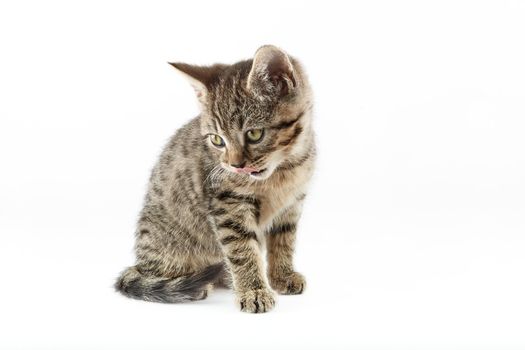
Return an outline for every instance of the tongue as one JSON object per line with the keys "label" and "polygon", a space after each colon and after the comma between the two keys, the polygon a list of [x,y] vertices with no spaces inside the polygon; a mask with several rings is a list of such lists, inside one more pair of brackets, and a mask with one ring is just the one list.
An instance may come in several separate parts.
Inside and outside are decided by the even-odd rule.
{"label": "tongue", "polygon": [[252,174],[250,173],[255,172],[258,170],[255,168],[249,167],[245,167],[243,168],[239,168],[235,169],[235,172],[237,173],[248,174]]}

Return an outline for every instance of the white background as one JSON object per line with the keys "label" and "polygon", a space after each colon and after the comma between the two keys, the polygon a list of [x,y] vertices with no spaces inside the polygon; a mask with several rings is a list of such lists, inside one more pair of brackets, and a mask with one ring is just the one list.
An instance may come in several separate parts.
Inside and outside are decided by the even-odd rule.
{"label": "white background", "polygon": [[[516,1],[354,2],[290,2],[265,0],[256,2],[204,1],[137,2],[127,1],[1,1],[0,13],[0,349],[416,349],[525,349],[525,3]],[[162,146],[173,131],[199,112],[191,87],[165,61],[181,61],[200,64],[227,63],[250,57],[260,45],[269,43],[280,46],[303,61],[316,94],[316,126],[320,157],[298,236],[297,268],[308,277],[309,287],[303,296],[280,296],[275,311],[261,315],[243,314],[236,309],[231,291],[219,291],[204,301],[181,305],[165,305],[128,300],[112,291],[112,282],[124,267],[133,264],[133,232],[150,171]]]}

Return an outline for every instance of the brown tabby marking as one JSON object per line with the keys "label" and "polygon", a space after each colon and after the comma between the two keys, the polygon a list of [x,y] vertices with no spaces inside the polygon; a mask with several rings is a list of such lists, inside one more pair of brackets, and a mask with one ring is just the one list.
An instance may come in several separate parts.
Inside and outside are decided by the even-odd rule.
{"label": "brown tabby marking", "polygon": [[[176,132],[166,146],[152,172],[148,190],[136,229],[136,265],[125,270],[117,280],[116,289],[129,297],[157,302],[179,302],[204,299],[214,284],[233,286],[240,310],[256,313],[268,311],[275,306],[274,290],[283,294],[301,294],[306,286],[305,278],[293,269],[293,253],[297,227],[309,180],[313,171],[315,150],[312,126],[312,98],[306,76],[299,62],[274,46],[262,46],[252,59],[231,65],[217,64],[206,68],[180,63],[171,64],[189,79],[201,104],[201,114]],[[268,265],[265,272],[261,248],[266,244]]]}

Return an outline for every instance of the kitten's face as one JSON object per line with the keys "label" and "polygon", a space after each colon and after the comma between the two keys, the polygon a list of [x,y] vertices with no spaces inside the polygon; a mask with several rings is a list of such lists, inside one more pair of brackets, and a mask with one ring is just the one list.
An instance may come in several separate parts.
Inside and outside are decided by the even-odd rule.
{"label": "kitten's face", "polygon": [[304,130],[300,120],[304,112],[297,108],[277,108],[273,110],[260,105],[257,101],[247,98],[239,108],[230,109],[233,113],[226,115],[219,115],[220,108],[203,116],[203,130],[208,144],[217,155],[222,167],[227,170],[237,174],[259,180],[267,179],[273,172],[293,151]]}
{"label": "kitten's face", "polygon": [[176,63],[175,67],[189,76],[202,106],[201,129],[204,139],[224,169],[243,177],[259,180],[268,179],[278,166],[303,146],[301,140],[308,122],[303,116],[309,112],[310,104],[307,83],[297,62],[291,59],[281,50],[272,46],[263,46],[257,51],[253,60],[245,61],[232,65],[216,65],[209,67],[199,67]]}

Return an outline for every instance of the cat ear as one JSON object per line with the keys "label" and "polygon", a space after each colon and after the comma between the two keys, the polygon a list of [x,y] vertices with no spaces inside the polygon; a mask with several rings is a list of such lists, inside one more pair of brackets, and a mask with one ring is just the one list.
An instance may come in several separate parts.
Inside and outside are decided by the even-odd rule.
{"label": "cat ear", "polygon": [[187,78],[194,89],[199,100],[204,101],[205,97],[208,92],[210,88],[218,79],[219,74],[223,71],[226,65],[216,64],[212,66],[199,66],[182,63],[174,62],[176,63],[167,62],[174,67],[180,72]]}
{"label": "cat ear", "polygon": [[253,61],[251,70],[249,74],[247,84],[248,90],[252,91],[253,93],[262,97],[266,96],[281,97],[288,95],[297,85],[294,75],[294,69],[291,61],[287,54],[282,50],[272,45],[266,45],[259,48],[256,52]]}

